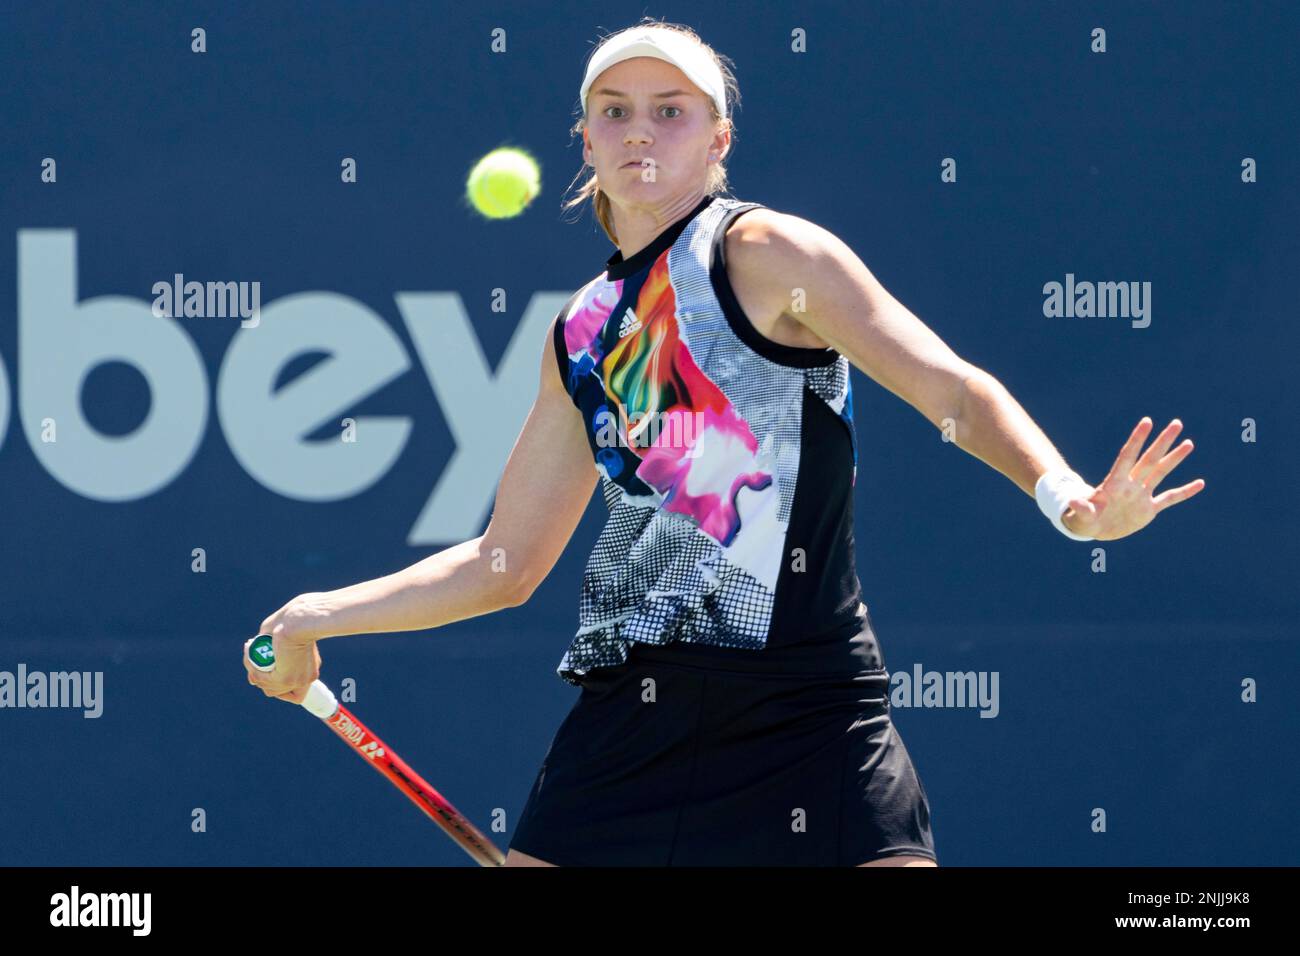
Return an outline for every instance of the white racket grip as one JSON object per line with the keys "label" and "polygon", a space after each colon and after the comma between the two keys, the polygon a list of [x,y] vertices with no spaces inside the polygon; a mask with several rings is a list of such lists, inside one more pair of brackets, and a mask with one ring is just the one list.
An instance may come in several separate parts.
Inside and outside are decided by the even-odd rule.
{"label": "white racket grip", "polygon": [[322,719],[328,719],[336,713],[339,705],[334,694],[319,678],[311,685],[301,705],[314,715]]}

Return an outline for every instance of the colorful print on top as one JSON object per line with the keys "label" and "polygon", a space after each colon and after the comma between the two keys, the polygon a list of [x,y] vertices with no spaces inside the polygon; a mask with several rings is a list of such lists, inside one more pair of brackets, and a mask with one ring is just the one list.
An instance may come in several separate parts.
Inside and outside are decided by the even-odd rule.
{"label": "colorful print on top", "polygon": [[[831,350],[803,350],[794,362],[757,341],[720,300],[713,270],[727,221],[750,204],[715,197],[637,255],[644,263],[632,269],[612,257],[605,271],[572,296],[557,324],[557,361],[573,403],[580,411],[610,515],[584,567],[577,631],[556,672],[572,685],[591,669],[624,663],[631,644],[693,643],[758,650],[767,646],[782,582],[784,629],[793,620],[823,629],[856,624],[858,586],[852,564],[851,530],[834,517],[849,514],[856,460],[847,359]],[[805,511],[789,540],[801,467],[833,476],[809,486],[834,489],[828,497],[805,500],[827,518]],[[795,547],[836,561],[805,576],[793,575],[785,559]],[[800,594],[810,593],[811,574],[833,584],[818,607],[790,610]]]}
{"label": "colorful print on top", "polygon": [[611,322],[612,310],[621,297],[623,282],[603,282],[565,323],[565,339],[575,378],[587,377],[591,383],[585,389],[593,398],[588,432],[600,471],[633,498],[649,496],[665,510],[689,517],[709,536],[724,546],[732,544],[741,526],[736,502],[742,488],[760,491],[773,484],[773,472],[759,463],[757,438],[721,390],[701,371],[681,337],[666,256],[661,256],[650,269],[634,307],[627,308],[620,322]]}

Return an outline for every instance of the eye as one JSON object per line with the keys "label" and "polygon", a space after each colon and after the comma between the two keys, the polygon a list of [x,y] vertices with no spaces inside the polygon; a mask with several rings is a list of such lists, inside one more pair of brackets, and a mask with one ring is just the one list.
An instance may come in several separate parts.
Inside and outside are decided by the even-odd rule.
{"label": "eye", "polygon": [[[682,113],[682,108],[674,105],[666,105],[661,109],[676,111],[671,115],[666,118],[675,118]],[[619,116],[610,116],[610,110],[623,110],[622,106],[612,105],[604,109],[604,115],[614,118],[619,118]]]}

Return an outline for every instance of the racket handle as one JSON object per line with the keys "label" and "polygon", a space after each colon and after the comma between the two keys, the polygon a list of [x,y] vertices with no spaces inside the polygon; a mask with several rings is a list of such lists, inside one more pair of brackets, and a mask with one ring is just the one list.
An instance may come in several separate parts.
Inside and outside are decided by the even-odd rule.
{"label": "racket handle", "polygon": [[[301,705],[312,714],[322,719],[329,719],[338,711],[339,705],[334,693],[318,678],[311,685]],[[252,667],[260,672],[269,673],[275,670],[275,660],[272,637],[268,635],[259,635],[248,646],[247,655]]]}

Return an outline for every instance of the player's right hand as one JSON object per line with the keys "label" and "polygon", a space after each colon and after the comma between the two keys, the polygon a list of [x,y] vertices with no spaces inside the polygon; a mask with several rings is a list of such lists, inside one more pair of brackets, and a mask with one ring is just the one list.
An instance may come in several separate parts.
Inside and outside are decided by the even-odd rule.
{"label": "player's right hand", "polygon": [[257,633],[271,635],[275,661],[274,671],[268,672],[258,671],[252,664],[248,656],[248,648],[254,638],[249,638],[243,646],[243,661],[249,683],[262,690],[265,695],[298,704],[304,700],[311,685],[320,676],[321,658],[317,645],[317,637],[301,625],[302,615],[294,604],[300,600],[296,598],[263,621]]}

